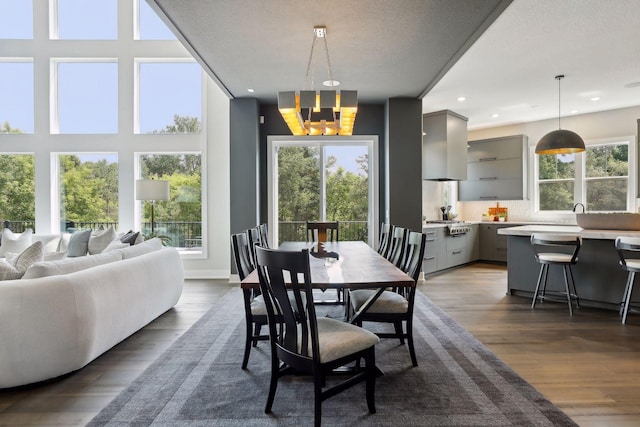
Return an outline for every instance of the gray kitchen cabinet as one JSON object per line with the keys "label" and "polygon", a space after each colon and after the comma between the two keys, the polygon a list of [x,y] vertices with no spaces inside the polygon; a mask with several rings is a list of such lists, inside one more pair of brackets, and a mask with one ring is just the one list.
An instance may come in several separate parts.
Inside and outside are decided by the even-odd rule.
{"label": "gray kitchen cabinet", "polygon": [[444,244],[445,231],[444,227],[439,227],[437,228],[427,228],[423,231],[426,236],[426,240],[425,251],[423,259],[423,271],[425,275],[439,270],[438,261],[438,254],[442,260],[445,251],[443,250]]}
{"label": "gray kitchen cabinet", "polygon": [[504,137],[470,141],[467,156],[467,180],[459,182],[459,200],[464,201],[493,200],[523,200],[528,198],[527,186],[528,162],[528,138],[524,134]]}
{"label": "gray kitchen cabinet", "polygon": [[506,235],[501,235],[497,234],[497,230],[501,228],[512,227],[514,224],[502,224],[495,222],[483,223],[479,225],[479,259],[486,261],[507,262],[507,244],[508,240]]}

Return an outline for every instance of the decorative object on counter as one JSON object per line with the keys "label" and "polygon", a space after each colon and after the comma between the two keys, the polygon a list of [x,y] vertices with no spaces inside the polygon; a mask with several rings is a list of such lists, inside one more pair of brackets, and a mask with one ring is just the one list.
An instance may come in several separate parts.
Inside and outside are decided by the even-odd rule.
{"label": "decorative object on counter", "polygon": [[578,226],[584,229],[607,230],[640,230],[640,213],[620,212],[610,212],[612,213],[600,212],[597,213],[593,212],[588,213],[576,213],[576,222]]}
{"label": "decorative object on counter", "polygon": [[585,145],[583,140],[579,135],[572,131],[564,129],[561,129],[560,122],[561,115],[560,106],[560,81],[566,76],[562,75],[558,75],[554,77],[558,82],[558,128],[560,129],[548,133],[540,139],[536,146],[535,151],[536,154],[567,154],[585,151]]}
{"label": "decorative object on counter", "polygon": [[508,217],[508,208],[499,206],[499,203],[496,203],[496,207],[489,208],[488,211],[488,216],[493,218],[492,221],[498,221],[502,222],[507,221]]}
{"label": "decorative object on counter", "polygon": [[[307,65],[303,89],[297,93],[293,91],[278,92],[278,108],[282,116],[293,135],[352,135],[357,109],[357,91],[351,90],[341,90],[339,94],[334,90],[326,90],[316,91],[313,86],[314,71],[312,70],[314,49],[317,39],[322,39],[324,43],[324,49],[326,56],[328,79],[322,84],[332,89],[341,84],[333,78],[327,43],[327,30],[325,26],[314,26],[314,36]],[[312,113],[320,114],[323,109],[329,114],[320,116],[320,120],[312,121]],[[307,85],[311,71],[311,88],[307,91]],[[302,116],[306,112],[306,117]]]}

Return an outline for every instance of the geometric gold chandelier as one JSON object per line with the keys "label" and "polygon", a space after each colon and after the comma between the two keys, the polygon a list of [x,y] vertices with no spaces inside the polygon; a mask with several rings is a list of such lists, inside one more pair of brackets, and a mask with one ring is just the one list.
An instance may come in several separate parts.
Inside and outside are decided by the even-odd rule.
{"label": "geometric gold chandelier", "polygon": [[352,135],[357,109],[357,91],[349,90],[342,90],[338,92],[334,90],[314,90],[313,70],[311,74],[311,90],[306,90],[313,61],[315,44],[317,39],[322,39],[324,43],[327,64],[328,80],[323,83],[325,86],[334,87],[340,84],[333,79],[326,38],[326,27],[317,25],[314,29],[314,35],[307,67],[303,89],[299,91],[284,91],[278,92],[278,109],[293,135]]}

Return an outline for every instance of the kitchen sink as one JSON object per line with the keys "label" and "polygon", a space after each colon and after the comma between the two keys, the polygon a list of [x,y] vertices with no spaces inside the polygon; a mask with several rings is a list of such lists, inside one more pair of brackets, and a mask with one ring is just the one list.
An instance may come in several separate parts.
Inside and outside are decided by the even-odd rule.
{"label": "kitchen sink", "polygon": [[640,230],[640,213],[632,213],[614,212],[612,213],[576,213],[576,221],[578,226],[584,229],[620,230]]}

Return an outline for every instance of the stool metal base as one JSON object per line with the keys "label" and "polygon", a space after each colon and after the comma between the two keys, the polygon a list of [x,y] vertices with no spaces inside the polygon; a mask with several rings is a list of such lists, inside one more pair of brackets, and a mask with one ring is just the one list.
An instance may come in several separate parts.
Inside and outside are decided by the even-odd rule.
{"label": "stool metal base", "polygon": [[[561,301],[566,300],[568,304],[570,317],[573,313],[573,306],[572,301],[575,301],[577,309],[580,307],[579,298],[577,292],[573,275],[570,264],[560,263],[542,263],[537,284],[534,294],[531,308],[534,309],[537,301],[551,300],[560,302]],[[548,271],[551,264],[561,265],[563,268],[565,287],[565,292],[555,291],[547,291],[546,288],[548,276]]]}

